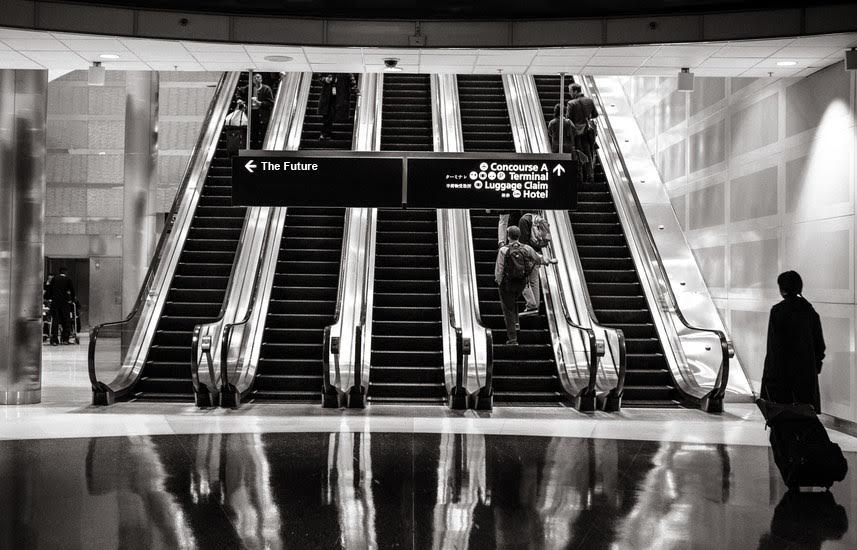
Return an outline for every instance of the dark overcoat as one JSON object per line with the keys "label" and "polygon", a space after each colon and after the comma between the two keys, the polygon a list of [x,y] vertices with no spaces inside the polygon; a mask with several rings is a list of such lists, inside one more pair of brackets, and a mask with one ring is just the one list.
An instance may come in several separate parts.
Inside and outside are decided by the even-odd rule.
{"label": "dark overcoat", "polygon": [[[351,74],[345,73],[332,74],[333,78],[332,82],[328,83],[324,81],[324,75],[322,75],[321,88],[317,111],[318,115],[324,115],[328,112],[332,101],[334,106],[334,122],[348,122],[350,111],[350,101],[352,89],[357,86]],[[336,89],[336,95],[333,94],[333,89]]]}
{"label": "dark overcoat", "polygon": [[767,338],[767,349],[762,380],[761,397],[784,403],[809,403],[815,407],[816,412],[820,412],[820,399],[818,379],[826,349],[819,316],[809,302],[801,296],[790,296],[772,307],[770,315]]}

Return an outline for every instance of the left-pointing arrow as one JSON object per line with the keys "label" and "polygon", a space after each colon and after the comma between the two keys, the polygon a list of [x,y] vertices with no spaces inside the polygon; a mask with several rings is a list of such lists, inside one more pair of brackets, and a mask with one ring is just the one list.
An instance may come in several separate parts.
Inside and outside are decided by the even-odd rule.
{"label": "left-pointing arrow", "polygon": [[245,167],[249,173],[254,173],[254,170],[257,166],[254,162],[253,160],[249,160],[245,165]]}

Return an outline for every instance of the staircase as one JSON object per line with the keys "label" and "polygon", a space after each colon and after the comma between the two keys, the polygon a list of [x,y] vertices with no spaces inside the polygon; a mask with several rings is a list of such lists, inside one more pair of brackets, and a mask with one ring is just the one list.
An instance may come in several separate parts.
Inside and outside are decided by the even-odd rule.
{"label": "staircase", "polygon": [[[221,130],[216,151],[211,162],[181,255],[139,380],[125,400],[194,401],[191,377],[191,358],[192,334],[195,325],[214,321],[219,314],[224,298],[242,229],[247,208],[231,206],[231,160],[226,151],[225,131]],[[247,86],[247,73],[240,77],[238,87]],[[237,97],[234,93],[230,111],[234,108]]]}
{"label": "staircase", "polygon": [[[680,397],[673,382],[624,234],[600,160],[596,157],[594,183],[578,185],[578,209],[569,213],[588,289],[598,322],[610,327],[623,330],[627,348],[627,375],[622,404],[631,407],[672,407],[681,405]],[[553,119],[553,107],[559,100],[559,76],[540,76],[535,79],[546,121]],[[567,78],[566,84],[573,82]]]}
{"label": "staircase", "polygon": [[[274,280],[272,286],[262,346],[254,385],[247,399],[258,402],[272,401],[317,402],[321,400],[323,368],[323,329],[334,322],[338,287],[345,216],[345,208],[322,208],[288,207],[286,215]],[[321,129],[321,118],[316,112],[320,84],[319,75],[315,74],[306,109],[301,138],[301,149],[317,148],[350,150],[352,146],[353,119],[355,102],[353,96],[348,123],[334,123],[332,140],[321,142],[317,139]]]}
{"label": "staircase", "polygon": [[[376,246],[370,379],[368,393],[369,402],[398,402],[436,404],[444,403],[446,398],[443,363],[437,222],[436,210],[404,210],[380,209],[377,214]],[[384,90],[382,128],[382,150],[413,151],[429,151],[433,149],[431,120],[430,83],[428,75],[384,75]]]}
{"label": "staircase", "polygon": [[[506,334],[497,285],[494,281],[494,268],[498,250],[497,243],[498,214],[473,209],[470,213],[482,321],[494,334],[493,361],[493,387],[495,404],[564,404],[565,398],[557,373],[546,316],[542,313],[520,319],[519,346],[505,346]],[[514,152],[515,149],[501,77],[492,75],[458,75],[458,84],[465,151],[495,151]],[[519,299],[520,309],[523,310],[523,301]]]}

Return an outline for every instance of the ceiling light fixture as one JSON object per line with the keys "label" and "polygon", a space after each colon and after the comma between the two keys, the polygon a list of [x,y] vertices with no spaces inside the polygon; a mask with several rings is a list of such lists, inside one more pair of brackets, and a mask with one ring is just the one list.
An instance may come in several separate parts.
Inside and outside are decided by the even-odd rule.
{"label": "ceiling light fixture", "polygon": [[105,82],[105,69],[100,61],[93,61],[92,66],[89,67],[88,72],[88,85],[93,86],[103,86]]}
{"label": "ceiling light fixture", "polygon": [[694,74],[690,72],[689,68],[682,68],[678,76],[677,91],[684,92],[694,92]]}
{"label": "ceiling light fixture", "polygon": [[269,55],[264,57],[264,60],[267,61],[277,63],[284,63],[293,61],[293,57],[285,55]]}
{"label": "ceiling light fixture", "polygon": [[116,54],[101,54],[98,56],[102,59],[119,59],[120,56]]}
{"label": "ceiling light fixture", "polygon": [[777,61],[777,66],[785,67],[798,65],[796,61],[779,61],[778,63]]}

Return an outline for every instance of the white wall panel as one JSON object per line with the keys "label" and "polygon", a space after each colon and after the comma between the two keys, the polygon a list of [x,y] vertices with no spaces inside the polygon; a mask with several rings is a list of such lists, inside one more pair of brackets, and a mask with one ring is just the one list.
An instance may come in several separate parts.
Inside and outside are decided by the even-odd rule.
{"label": "white wall panel", "polygon": [[[683,119],[676,119],[668,110],[682,111],[673,104],[674,86],[665,79],[634,77],[624,79],[625,92],[634,99],[637,118],[660,170],[679,219],[687,222],[686,235],[702,273],[727,323],[738,354],[754,380],[761,379],[769,309],[779,301],[775,277],[786,269],[796,269],[805,280],[805,293],[821,315],[829,350],[821,380],[823,411],[857,423],[857,363],[854,356],[857,306],[855,265],[857,216],[854,207],[857,164],[857,78],[838,64],[801,79],[739,78],[698,78]],[[723,193],[718,189],[722,180],[728,182]]]}

